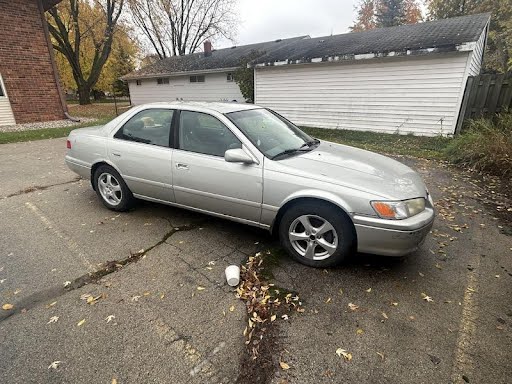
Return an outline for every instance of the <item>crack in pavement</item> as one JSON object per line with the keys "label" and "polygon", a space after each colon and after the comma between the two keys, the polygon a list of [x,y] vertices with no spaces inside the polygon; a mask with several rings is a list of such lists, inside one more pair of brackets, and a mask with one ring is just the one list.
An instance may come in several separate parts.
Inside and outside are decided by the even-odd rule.
{"label": "crack in pavement", "polygon": [[0,200],[5,199],[30,193],[37,191],[47,190],[48,189],[57,186],[65,185],[80,181],[82,178],[78,176],[79,177],[76,177],[72,180],[64,182],[57,183],[44,186],[31,186],[5,196],[0,197]]}
{"label": "crack in pavement", "polygon": [[56,286],[36,292],[21,300],[17,303],[14,309],[7,313],[0,316],[0,323],[14,315],[26,312],[26,311],[35,307],[42,302],[53,300],[67,293],[80,288],[88,284],[97,282],[102,278],[122,268],[126,265],[137,262],[149,252],[164,243],[174,234],[181,231],[188,231],[196,229],[203,222],[198,222],[193,224],[186,224],[179,227],[175,227],[171,225],[171,230],[164,234],[161,240],[151,246],[136,253],[132,253],[124,259],[108,261],[104,263],[101,268],[93,272],[88,273],[76,278],[66,287]]}

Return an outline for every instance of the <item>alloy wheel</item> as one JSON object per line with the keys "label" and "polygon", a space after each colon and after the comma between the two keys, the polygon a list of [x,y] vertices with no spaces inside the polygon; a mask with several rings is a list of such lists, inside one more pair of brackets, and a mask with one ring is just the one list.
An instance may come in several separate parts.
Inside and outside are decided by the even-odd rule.
{"label": "alloy wheel", "polygon": [[323,218],[316,215],[302,215],[295,219],[289,227],[288,236],[293,249],[299,254],[307,259],[316,260],[323,260],[329,257],[335,252],[338,247],[338,236],[333,225]]}

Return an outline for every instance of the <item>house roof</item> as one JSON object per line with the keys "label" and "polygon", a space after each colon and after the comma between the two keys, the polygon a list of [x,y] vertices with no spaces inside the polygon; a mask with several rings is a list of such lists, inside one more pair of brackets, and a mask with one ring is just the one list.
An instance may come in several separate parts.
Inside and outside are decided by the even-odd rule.
{"label": "house roof", "polygon": [[122,80],[127,80],[177,74],[185,72],[198,72],[213,71],[221,69],[230,69],[238,67],[245,58],[249,57],[252,59],[259,55],[268,54],[277,49],[286,47],[288,44],[310,37],[308,36],[295,37],[266,42],[215,50],[212,50],[211,55],[205,56],[203,52],[196,53],[180,56],[174,56],[160,60],[141,69],[124,76]]}
{"label": "house roof", "polygon": [[455,51],[468,51],[474,49],[475,44],[488,24],[490,17],[490,13],[486,13],[426,22],[416,24],[376,29],[362,32],[356,32],[296,41],[259,57],[253,61],[253,65],[259,66],[313,62],[364,59],[376,57],[430,54],[428,53]]}

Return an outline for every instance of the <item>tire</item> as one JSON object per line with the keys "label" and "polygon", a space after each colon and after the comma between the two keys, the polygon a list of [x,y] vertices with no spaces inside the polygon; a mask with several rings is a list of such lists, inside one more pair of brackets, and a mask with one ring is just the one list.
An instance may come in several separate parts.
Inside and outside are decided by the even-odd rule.
{"label": "tire", "polygon": [[101,165],[95,170],[93,178],[94,188],[98,196],[104,205],[108,208],[115,211],[126,211],[133,206],[135,199],[132,193],[118,172],[113,167],[106,165]]}
{"label": "tire", "polygon": [[352,223],[347,215],[339,209],[328,203],[307,201],[293,205],[284,213],[279,226],[279,236],[282,245],[291,256],[300,263],[313,267],[320,268],[331,267],[341,264],[345,259],[355,249],[356,239],[355,230]]}

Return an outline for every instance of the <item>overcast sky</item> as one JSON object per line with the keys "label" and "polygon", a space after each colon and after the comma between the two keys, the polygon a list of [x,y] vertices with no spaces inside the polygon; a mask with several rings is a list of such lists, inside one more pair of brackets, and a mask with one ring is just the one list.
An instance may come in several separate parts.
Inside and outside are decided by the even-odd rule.
{"label": "overcast sky", "polygon": [[[344,33],[349,31],[349,27],[354,21],[354,5],[358,0],[238,0],[240,23],[236,40],[236,45],[241,45],[303,35],[309,35],[313,37]],[[229,47],[233,44],[226,40],[222,40],[215,43],[215,48]]]}

